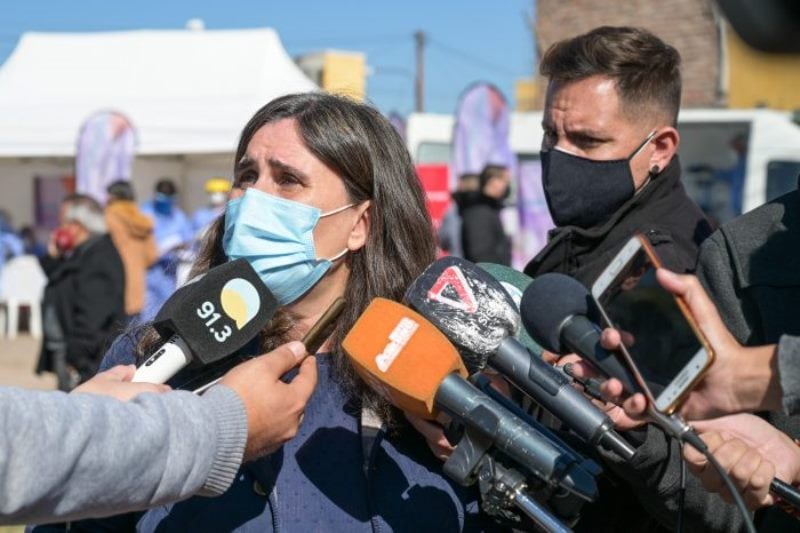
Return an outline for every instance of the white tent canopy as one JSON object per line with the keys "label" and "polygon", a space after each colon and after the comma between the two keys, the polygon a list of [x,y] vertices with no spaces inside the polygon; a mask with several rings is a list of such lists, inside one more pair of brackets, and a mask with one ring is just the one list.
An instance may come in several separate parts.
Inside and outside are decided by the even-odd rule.
{"label": "white tent canopy", "polygon": [[232,153],[242,127],[257,109],[273,98],[289,93],[316,90],[317,86],[302,73],[285,51],[276,33],[270,28],[245,30],[171,31],[149,30],[103,33],[25,33],[0,72],[0,157],[74,157],[77,134],[82,122],[97,110],[116,110],[127,116],[138,132],[138,153],[142,155],[218,153]]}

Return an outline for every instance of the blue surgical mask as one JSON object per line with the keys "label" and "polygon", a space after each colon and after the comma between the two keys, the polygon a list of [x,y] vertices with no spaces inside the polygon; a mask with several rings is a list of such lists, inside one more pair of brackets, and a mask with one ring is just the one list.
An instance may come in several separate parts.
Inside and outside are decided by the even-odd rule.
{"label": "blue surgical mask", "polygon": [[320,218],[336,214],[355,205],[349,204],[324,214],[317,208],[262,192],[249,187],[241,197],[228,202],[225,217],[225,228],[223,238],[223,249],[230,260],[245,258],[253,267],[282,306],[292,303],[315,285],[327,272],[335,261],[348,253],[346,248],[331,259],[317,258],[313,238],[313,231]]}
{"label": "blue surgical mask", "polygon": [[161,193],[155,193],[153,205],[156,213],[167,216],[171,215],[174,203],[174,197],[170,195],[166,195]]}

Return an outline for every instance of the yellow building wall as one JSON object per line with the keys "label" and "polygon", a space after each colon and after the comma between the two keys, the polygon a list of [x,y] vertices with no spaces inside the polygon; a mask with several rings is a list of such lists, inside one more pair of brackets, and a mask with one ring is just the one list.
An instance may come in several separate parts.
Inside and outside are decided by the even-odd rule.
{"label": "yellow building wall", "polygon": [[515,82],[515,93],[516,111],[524,112],[529,111],[533,111],[537,109],[537,100],[539,80],[532,78],[520,79]]}
{"label": "yellow building wall", "polygon": [[326,52],[325,54],[322,72],[322,89],[333,93],[346,95],[358,101],[364,101],[366,90],[366,64],[364,55],[360,54],[337,52]]}
{"label": "yellow building wall", "polygon": [[726,33],[729,75],[728,94],[728,105],[732,108],[749,108],[764,105],[774,109],[792,110],[800,108],[800,56],[784,54],[768,54],[754,50],[747,45],[728,27]]}

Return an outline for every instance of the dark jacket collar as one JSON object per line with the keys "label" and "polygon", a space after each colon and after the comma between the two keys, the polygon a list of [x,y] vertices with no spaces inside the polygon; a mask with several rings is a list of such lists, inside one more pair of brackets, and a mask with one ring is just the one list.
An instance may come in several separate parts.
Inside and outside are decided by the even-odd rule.
{"label": "dark jacket collar", "polygon": [[468,208],[479,205],[485,205],[497,210],[501,210],[505,205],[504,201],[489,197],[479,191],[462,191],[460,192],[453,192],[452,197],[458,207],[459,213],[460,215]]}

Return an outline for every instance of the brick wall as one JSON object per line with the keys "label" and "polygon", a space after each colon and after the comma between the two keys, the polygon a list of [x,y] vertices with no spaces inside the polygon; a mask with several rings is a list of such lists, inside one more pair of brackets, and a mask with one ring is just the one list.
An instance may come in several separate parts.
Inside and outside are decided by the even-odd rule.
{"label": "brick wall", "polygon": [[[720,75],[718,30],[710,0],[538,0],[536,29],[537,45],[540,55],[556,41],[584,33],[598,26],[607,25],[644,27],[678,49],[682,58],[683,95],[682,93],[682,107],[700,107],[719,106],[725,103],[718,89]],[[542,107],[544,90],[540,90],[538,108]]]}

